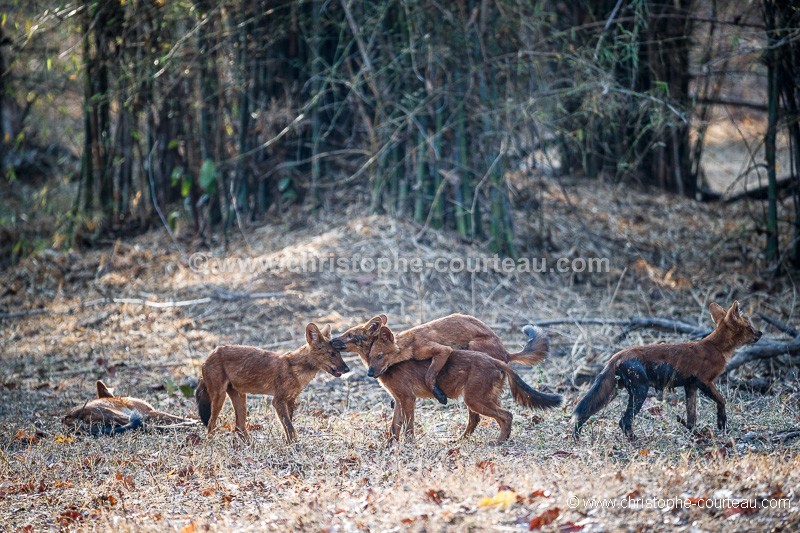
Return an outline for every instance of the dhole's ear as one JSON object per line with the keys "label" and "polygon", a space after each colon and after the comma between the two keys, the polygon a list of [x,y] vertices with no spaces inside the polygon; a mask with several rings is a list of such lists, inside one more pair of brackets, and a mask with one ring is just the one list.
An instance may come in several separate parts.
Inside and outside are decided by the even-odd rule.
{"label": "dhole's ear", "polygon": [[721,320],[726,316],[726,310],[721,306],[716,303],[712,303],[709,305],[709,309],[712,319],[715,324],[719,324]]}
{"label": "dhole's ear", "polygon": [[387,326],[382,326],[379,331],[379,336],[381,340],[388,343],[392,343],[394,341],[394,337],[392,332]]}
{"label": "dhole's ear", "polygon": [[369,320],[366,326],[366,331],[368,336],[372,337],[377,335],[381,327],[385,324],[387,319],[385,315],[378,315]]}
{"label": "dhole's ear", "polygon": [[113,397],[113,391],[108,388],[102,381],[98,380],[96,383],[97,395],[98,398],[102,398]]}
{"label": "dhole's ear", "polygon": [[326,338],[329,338],[331,333],[331,328],[330,324],[326,324],[321,330],[322,336]]}
{"label": "dhole's ear", "polygon": [[315,323],[309,323],[306,328],[306,339],[308,344],[310,345],[318,343],[322,340],[322,334],[321,332]]}
{"label": "dhole's ear", "polygon": [[739,303],[738,301],[734,301],[730,308],[728,312],[730,313],[732,317],[737,318],[740,316],[739,307]]}
{"label": "dhole's ear", "polygon": [[384,314],[377,315],[381,320],[382,325],[386,325],[388,321],[388,317]]}

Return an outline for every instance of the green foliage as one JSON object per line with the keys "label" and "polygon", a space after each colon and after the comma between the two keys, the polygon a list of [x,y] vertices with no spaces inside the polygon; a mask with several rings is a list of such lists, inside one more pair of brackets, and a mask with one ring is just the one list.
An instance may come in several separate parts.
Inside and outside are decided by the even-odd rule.
{"label": "green foliage", "polygon": [[203,191],[210,193],[215,192],[217,183],[217,173],[213,160],[205,159],[201,167],[199,177],[199,184]]}
{"label": "green foliage", "polygon": [[[411,217],[422,226],[455,231],[465,239],[479,239],[500,253],[513,255],[515,237],[507,177],[542,152],[561,172],[645,183],[692,195],[696,184],[689,161],[688,53],[696,4],[688,0],[658,3],[645,0],[553,2],[431,2],[426,0],[359,2],[283,2],[233,0],[220,3],[197,0],[190,2],[91,2],[65,16],[62,27],[32,4],[19,15],[0,20],[16,42],[32,42],[44,32],[56,30],[64,47],[24,46],[11,70],[15,85],[4,90],[28,104],[40,94],[15,80],[58,78],[59,91],[42,91],[44,103],[64,112],[75,108],[69,96],[83,93],[83,155],[75,210],[108,225],[146,223],[155,199],[167,213],[183,200],[198,231],[227,231],[236,212],[246,221],[304,200],[315,210],[332,196],[338,203],[369,196],[369,210]],[[10,137],[15,147],[31,142],[24,129]],[[198,209],[198,192],[208,196],[208,208]],[[37,135],[47,135],[48,123],[36,128]]]}

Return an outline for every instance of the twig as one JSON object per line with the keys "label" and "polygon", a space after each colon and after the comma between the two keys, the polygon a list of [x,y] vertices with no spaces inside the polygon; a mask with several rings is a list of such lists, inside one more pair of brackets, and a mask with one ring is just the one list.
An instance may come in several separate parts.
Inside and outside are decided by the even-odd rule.
{"label": "twig", "polygon": [[793,337],[798,337],[800,334],[796,329],[789,325],[781,321],[776,318],[770,316],[763,313],[758,313],[761,318],[766,322],[770,324],[779,330]]}
{"label": "twig", "polygon": [[147,158],[147,171],[150,187],[153,205],[165,229],[174,245],[180,254],[183,261],[187,261],[186,253],[177,241],[159,205],[154,180],[152,161],[152,156],[157,143],[151,148]]}
{"label": "twig", "polygon": [[669,319],[657,317],[634,317],[627,319],[613,319],[594,317],[585,317],[583,318],[565,318],[548,320],[534,321],[531,324],[543,327],[554,325],[567,324],[606,325],[614,325],[625,326],[625,331],[629,332],[636,329],[653,329],[670,332],[686,334],[696,337],[703,337],[709,334],[711,330],[708,328],[678,320]]}
{"label": "twig", "polygon": [[[720,201],[725,204],[731,204],[745,199],[760,200],[767,200],[768,186],[764,185],[753,189],[746,189],[730,195],[726,197],[724,192],[720,192],[705,188],[700,190],[701,200],[705,202],[715,202]],[[796,179],[791,176],[777,179],[777,192],[782,193],[794,190],[797,186]]]}
{"label": "twig", "polygon": [[762,338],[758,343],[741,350],[729,361],[725,371],[727,373],[749,362],[763,359],[767,359],[783,355],[796,355],[800,354],[800,336],[787,343],[779,342]]}
{"label": "twig", "polygon": [[601,45],[608,30],[617,14],[622,3],[622,0],[618,0],[605,24],[602,31],[600,35],[595,49],[593,58],[595,62],[598,60],[599,53]]}
{"label": "twig", "polygon": [[291,293],[279,292],[267,292],[253,293],[233,292],[221,290],[215,292],[210,295],[187,300],[157,301],[138,298],[110,297],[93,300],[63,311],[56,311],[49,309],[40,309],[26,310],[0,314],[0,320],[7,319],[12,319],[45,314],[60,315],[71,315],[83,309],[92,307],[116,304],[123,305],[139,305],[146,307],[161,309],[185,307],[205,304],[217,301],[253,300],[288,297]]}
{"label": "twig", "polygon": [[758,440],[763,440],[771,442],[780,442],[782,443],[788,440],[800,437],[800,429],[796,428],[783,430],[778,431],[771,435],[766,432],[748,432],[738,440],[738,443],[749,443]]}

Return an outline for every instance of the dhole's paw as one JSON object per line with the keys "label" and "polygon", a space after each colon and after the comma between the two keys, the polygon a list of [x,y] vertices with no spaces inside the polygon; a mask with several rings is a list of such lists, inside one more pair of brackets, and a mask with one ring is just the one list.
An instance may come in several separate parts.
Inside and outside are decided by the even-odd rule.
{"label": "dhole's paw", "polygon": [[444,392],[439,388],[438,384],[435,384],[432,389],[432,392],[436,400],[443,405],[447,405],[448,398]]}
{"label": "dhole's paw", "polygon": [[684,426],[686,428],[690,430],[694,429],[693,425],[689,425],[687,421],[682,417],[680,416],[676,416],[676,418],[677,422]]}

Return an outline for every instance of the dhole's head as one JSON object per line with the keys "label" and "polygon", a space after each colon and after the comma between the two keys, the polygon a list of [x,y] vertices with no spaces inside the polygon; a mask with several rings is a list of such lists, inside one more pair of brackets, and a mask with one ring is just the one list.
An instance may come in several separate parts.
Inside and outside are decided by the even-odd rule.
{"label": "dhole's head", "polygon": [[[89,411],[86,411],[86,407],[89,403],[88,399],[83,406],[72,409],[62,420],[65,425],[71,426],[83,420],[85,415]],[[114,397],[113,391],[106,386],[101,380],[96,380],[97,399]]]}
{"label": "dhole's head", "polygon": [[762,332],[754,328],[749,319],[740,314],[739,305],[739,301],[734,301],[730,308],[727,310],[715,303],[710,303],[709,310],[713,320],[717,326],[716,330],[721,330],[725,332],[736,345],[749,344],[757,342],[762,337]]}
{"label": "dhole's head", "polygon": [[340,351],[354,352],[366,354],[368,353],[381,327],[387,323],[387,316],[382,314],[372,318],[363,324],[352,327],[331,341],[334,348]]}
{"label": "dhole's head", "polygon": [[393,333],[387,326],[381,326],[368,354],[368,376],[378,378],[385,372],[387,368],[396,362],[396,357],[399,352]]}
{"label": "dhole's head", "polygon": [[335,377],[339,377],[343,374],[349,372],[349,369],[343,360],[340,352],[333,347],[330,337],[330,327],[326,326],[321,330],[313,323],[309,323],[306,328],[306,337],[307,343],[310,348],[310,357],[317,368],[325,370]]}

